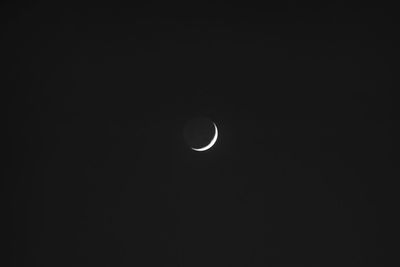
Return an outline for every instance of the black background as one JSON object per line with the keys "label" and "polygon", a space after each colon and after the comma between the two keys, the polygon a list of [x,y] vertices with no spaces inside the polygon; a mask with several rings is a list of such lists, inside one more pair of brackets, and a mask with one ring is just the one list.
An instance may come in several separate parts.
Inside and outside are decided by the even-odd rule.
{"label": "black background", "polygon": [[[153,2],[122,4],[39,2],[24,5],[2,4],[2,35],[3,99],[7,108],[7,173],[4,180],[4,188],[11,226],[4,231],[10,234],[11,266],[345,266],[394,266],[391,257],[395,250],[396,180],[399,175],[395,145],[398,124],[395,115],[396,26],[393,21],[393,6],[350,6],[344,2],[311,4],[285,0],[278,4],[242,5],[190,1],[178,4]],[[187,120],[200,115],[213,119],[219,128],[220,136],[214,148],[202,153],[191,151],[183,141],[183,127]]]}

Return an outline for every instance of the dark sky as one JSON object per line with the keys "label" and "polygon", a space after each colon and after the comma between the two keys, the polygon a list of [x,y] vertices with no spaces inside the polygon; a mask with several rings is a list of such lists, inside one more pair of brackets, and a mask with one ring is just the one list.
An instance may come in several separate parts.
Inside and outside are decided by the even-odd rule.
{"label": "dark sky", "polygon": [[[365,6],[349,6],[344,3],[314,5],[291,1],[273,4],[249,6],[188,1],[184,5],[150,2],[128,6],[111,2],[106,5],[40,2],[28,5],[3,4],[1,11],[3,85],[7,109],[8,157],[4,187],[10,214],[10,242],[12,266],[169,266],[191,267],[210,266],[386,266],[393,251],[392,240],[397,199],[395,181],[399,177],[395,139],[399,124],[394,115],[395,27],[391,7]],[[215,147],[203,153],[191,151],[184,142],[183,129],[188,119],[205,115],[217,124],[220,135]]]}

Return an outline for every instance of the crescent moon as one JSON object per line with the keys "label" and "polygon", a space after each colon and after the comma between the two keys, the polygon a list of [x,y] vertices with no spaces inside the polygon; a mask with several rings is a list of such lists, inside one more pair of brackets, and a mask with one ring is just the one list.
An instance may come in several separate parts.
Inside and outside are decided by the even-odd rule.
{"label": "crescent moon", "polygon": [[216,142],[218,137],[218,130],[215,123],[213,123],[215,129],[215,133],[213,138],[209,144],[201,148],[195,149],[197,148],[192,148],[193,150],[198,151],[205,151],[212,147]]}

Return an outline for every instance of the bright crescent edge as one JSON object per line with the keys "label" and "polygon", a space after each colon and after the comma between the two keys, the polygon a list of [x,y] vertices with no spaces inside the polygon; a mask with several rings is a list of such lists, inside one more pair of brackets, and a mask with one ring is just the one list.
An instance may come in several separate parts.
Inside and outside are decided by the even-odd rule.
{"label": "bright crescent edge", "polygon": [[213,124],[215,128],[215,134],[213,138],[210,143],[206,146],[202,148],[194,149],[196,148],[190,148],[196,151],[205,151],[212,147],[216,142],[218,137],[218,131],[217,127],[215,123],[213,123]]}

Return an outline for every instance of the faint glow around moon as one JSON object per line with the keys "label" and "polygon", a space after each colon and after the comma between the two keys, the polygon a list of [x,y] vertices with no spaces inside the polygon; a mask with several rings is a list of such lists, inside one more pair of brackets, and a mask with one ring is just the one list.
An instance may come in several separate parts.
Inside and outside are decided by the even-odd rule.
{"label": "faint glow around moon", "polygon": [[198,151],[205,151],[212,147],[215,143],[217,141],[218,135],[218,130],[215,124],[216,123],[213,123],[215,130],[215,134],[212,140],[211,141],[208,145],[201,148],[195,149],[197,148],[192,148],[193,150]]}

